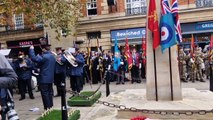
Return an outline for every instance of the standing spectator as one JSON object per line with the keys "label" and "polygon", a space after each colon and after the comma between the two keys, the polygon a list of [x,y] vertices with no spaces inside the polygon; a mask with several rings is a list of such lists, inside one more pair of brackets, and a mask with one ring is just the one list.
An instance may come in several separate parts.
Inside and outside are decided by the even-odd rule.
{"label": "standing spectator", "polygon": [[5,108],[6,108],[7,99],[6,98],[7,95],[6,90],[7,88],[11,88],[15,86],[17,82],[17,76],[16,74],[7,60],[1,53],[0,56],[0,92],[1,90],[0,94],[1,98],[0,96],[1,105],[2,109],[0,111],[2,110],[0,119],[5,120],[6,120],[6,114],[7,112]]}
{"label": "standing spectator", "polygon": [[98,84],[98,80],[99,82],[101,78],[100,76],[99,63],[99,57],[97,52],[95,55],[95,56],[92,57],[92,79],[93,77],[92,83],[94,84]]}
{"label": "standing spectator", "polygon": [[34,96],[32,92],[32,88],[31,83],[32,75],[33,65],[32,61],[28,58],[25,57],[24,53],[20,53],[18,57],[18,60],[16,61],[14,67],[15,65],[15,70],[18,76],[19,87],[19,91],[21,95],[20,101],[24,99],[25,99],[26,88],[27,88],[29,95],[30,99],[34,99]]}
{"label": "standing spectator", "polygon": [[138,54],[137,52],[136,54],[136,50],[135,47],[132,51],[133,65],[131,71],[131,73],[132,83],[136,82],[139,83],[142,81],[139,79],[139,58],[140,58]]}
{"label": "standing spectator", "polygon": [[75,53],[73,53],[74,58],[75,56],[76,61],[78,64],[78,66],[77,67],[71,66],[69,72],[70,78],[70,82],[72,90],[73,91],[80,93],[80,92],[83,88],[83,84],[81,83],[83,75],[83,66],[85,62],[84,58],[83,58],[82,54],[79,53],[79,49],[77,48],[75,48]]}
{"label": "standing spectator", "polygon": [[127,62],[124,55],[124,51],[123,54],[121,56],[121,65],[119,67],[118,73],[119,73],[117,77],[117,81],[116,85],[120,84],[120,83],[124,84],[125,82],[125,75]]}
{"label": "standing spectator", "polygon": [[45,110],[50,109],[52,106],[53,108],[53,85],[54,79],[55,65],[56,61],[54,56],[52,54],[50,50],[50,45],[45,45],[47,46],[42,46],[42,49],[43,53],[40,57],[40,55],[36,56],[35,54],[34,47],[32,46],[30,47],[29,54],[33,62],[34,62],[38,63],[40,70],[39,79],[39,86],[42,98],[43,104]]}

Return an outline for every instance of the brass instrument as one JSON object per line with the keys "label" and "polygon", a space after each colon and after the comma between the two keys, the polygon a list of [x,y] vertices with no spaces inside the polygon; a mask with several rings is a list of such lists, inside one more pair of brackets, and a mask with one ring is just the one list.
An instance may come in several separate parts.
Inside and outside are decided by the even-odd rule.
{"label": "brass instrument", "polygon": [[53,51],[51,51],[55,58],[57,63],[60,65],[63,65],[63,63],[59,60],[60,56],[58,55]]}
{"label": "brass instrument", "polygon": [[77,63],[75,58],[72,54],[67,51],[64,51],[64,56],[73,67],[77,67],[78,65],[78,63]]}

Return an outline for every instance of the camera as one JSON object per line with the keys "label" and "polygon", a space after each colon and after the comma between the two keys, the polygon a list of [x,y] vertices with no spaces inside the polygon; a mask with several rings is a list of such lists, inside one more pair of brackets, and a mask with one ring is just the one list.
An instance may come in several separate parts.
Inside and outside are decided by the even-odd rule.
{"label": "camera", "polygon": [[9,90],[7,90],[9,99],[7,102],[5,107],[6,107],[5,111],[7,115],[8,120],[19,120],[19,118],[17,113],[14,109],[14,105],[15,107],[14,102],[12,96]]}

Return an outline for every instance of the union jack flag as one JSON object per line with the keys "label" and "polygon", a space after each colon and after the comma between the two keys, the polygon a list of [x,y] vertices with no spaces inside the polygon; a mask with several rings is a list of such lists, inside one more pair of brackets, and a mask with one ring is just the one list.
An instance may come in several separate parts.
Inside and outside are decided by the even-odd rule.
{"label": "union jack flag", "polygon": [[172,2],[172,6],[171,10],[174,17],[175,26],[177,37],[178,42],[182,42],[181,25],[180,27],[180,25],[179,16],[178,11],[179,13],[178,2],[177,0],[173,0]]}
{"label": "union jack flag", "polygon": [[170,5],[168,1],[169,0],[161,0],[161,12],[162,10],[161,14],[163,15],[171,13],[171,10]]}

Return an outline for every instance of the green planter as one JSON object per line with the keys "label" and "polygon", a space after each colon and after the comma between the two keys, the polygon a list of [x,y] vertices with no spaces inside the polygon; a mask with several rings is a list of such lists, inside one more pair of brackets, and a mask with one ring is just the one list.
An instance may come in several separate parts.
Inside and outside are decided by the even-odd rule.
{"label": "green planter", "polygon": [[[95,93],[94,91],[83,91],[85,92],[81,92],[80,95],[81,96],[75,96],[69,99],[68,101],[68,105],[71,106],[92,106],[101,96],[101,92],[99,91]],[[85,97],[80,97],[83,96]]]}
{"label": "green planter", "polygon": [[[44,116],[37,119],[38,120],[62,120],[61,111],[62,110],[54,110],[52,111],[48,114]],[[78,110],[76,110],[72,112],[70,116],[69,114],[68,117],[69,115],[68,120],[78,120],[80,117],[80,111]]]}

